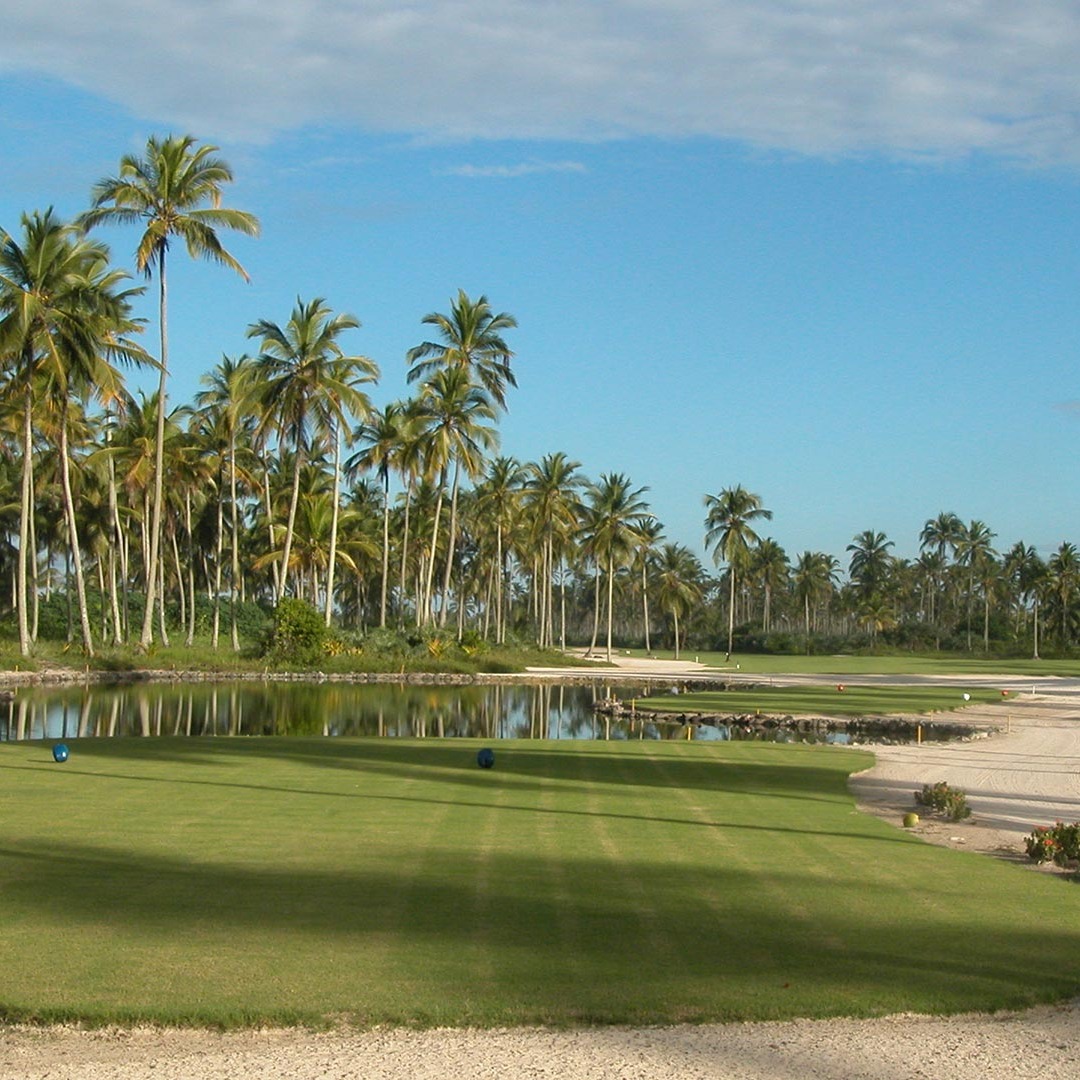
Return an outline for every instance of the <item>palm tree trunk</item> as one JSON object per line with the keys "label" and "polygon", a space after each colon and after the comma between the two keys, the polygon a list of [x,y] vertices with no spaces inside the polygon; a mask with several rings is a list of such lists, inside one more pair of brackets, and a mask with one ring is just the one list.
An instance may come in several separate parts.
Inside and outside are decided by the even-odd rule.
{"label": "palm tree trunk", "polygon": [[734,566],[732,562],[729,566],[730,583],[729,606],[729,619],[727,649],[727,657],[730,658],[733,647],[733,629],[735,614],[736,586],[736,578]]}
{"label": "palm tree trunk", "polygon": [[60,448],[62,488],[70,554],[73,562],[80,621],[80,626],[84,649],[88,657],[94,657],[93,639],[89,620],[81,554],[79,544],[76,517],[71,485],[67,425],[67,400],[62,403],[60,423]]}
{"label": "palm tree trunk", "polygon": [[[23,434],[23,454],[21,486],[19,538],[19,552],[17,568],[17,598],[20,656],[29,657],[31,652],[28,611],[28,599],[29,595],[27,572],[28,560],[32,558],[36,561],[36,551],[30,551],[30,526],[33,512],[32,501],[32,473],[33,465],[32,416],[33,396],[28,370],[24,401]],[[27,359],[24,354],[24,362],[29,366]]]}
{"label": "palm tree trunk", "polygon": [[460,461],[455,460],[452,488],[451,505],[447,555],[441,590],[439,621],[440,628],[445,626],[447,618],[449,590],[452,573],[456,543],[457,521],[457,508],[460,472]]}
{"label": "palm tree trunk", "polygon": [[239,644],[237,620],[237,593],[239,574],[239,541],[237,495],[237,480],[235,432],[230,431],[230,473],[231,505],[231,565],[230,598],[231,641],[234,652],[239,652]]}
{"label": "palm tree trunk", "polygon": [[390,506],[389,491],[390,487],[389,478],[389,472],[387,472],[384,481],[384,493],[381,568],[380,623],[380,628],[385,628],[387,615],[388,587],[389,561],[389,524]]}
{"label": "palm tree trunk", "polygon": [[333,597],[339,516],[340,488],[340,436],[335,424],[333,433],[334,445],[334,464],[333,499],[330,548],[328,562],[326,586],[326,600],[324,620],[326,627],[330,628],[333,606]]}
{"label": "palm tree trunk", "polygon": [[153,642],[153,622],[156,576],[161,537],[163,490],[163,469],[168,361],[166,257],[166,250],[163,245],[159,251],[159,293],[160,369],[156,431],[152,518],[146,583],[147,593],[143,624],[140,639],[140,646],[145,652]]}
{"label": "palm tree trunk", "polygon": [[289,566],[299,495],[302,459],[301,445],[298,438],[295,449],[291,496],[283,551],[282,555],[277,600],[278,604],[285,595],[289,573]]}
{"label": "palm tree trunk", "polygon": [[612,659],[612,640],[613,606],[614,568],[614,559],[609,554],[608,571],[607,608],[607,629],[606,652],[606,659],[610,663]]}

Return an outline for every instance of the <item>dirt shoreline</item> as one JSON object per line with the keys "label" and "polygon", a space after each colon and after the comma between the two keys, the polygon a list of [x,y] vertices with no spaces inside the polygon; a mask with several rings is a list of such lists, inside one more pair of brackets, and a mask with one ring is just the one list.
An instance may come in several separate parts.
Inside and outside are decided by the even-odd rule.
{"label": "dirt shoreline", "polygon": [[[1080,1074],[1080,999],[1016,1013],[938,1018],[907,1015],[865,1020],[834,1020],[552,1032],[532,1029],[339,1032],[255,1031],[232,1033],[147,1029],[86,1031],[75,1028],[0,1027],[0,1080],[229,1080],[249,1076],[298,1080],[478,1080],[492,1078],[586,1078],[598,1080],[897,1080],[948,1075],[954,1080],[1071,1080]],[[1040,694],[1010,704],[1005,732],[946,745],[874,747],[876,764],[850,781],[859,808],[900,827],[902,813],[913,808],[913,790],[941,779],[967,792],[975,817],[960,824],[923,819],[916,831],[925,840],[1024,863],[1021,839],[1036,824],[1080,819],[1080,701]],[[715,676],[691,662],[617,662],[617,668],[544,672],[546,676],[647,674],[657,678]],[[986,730],[1001,726],[1001,708],[965,710],[964,721]]]}

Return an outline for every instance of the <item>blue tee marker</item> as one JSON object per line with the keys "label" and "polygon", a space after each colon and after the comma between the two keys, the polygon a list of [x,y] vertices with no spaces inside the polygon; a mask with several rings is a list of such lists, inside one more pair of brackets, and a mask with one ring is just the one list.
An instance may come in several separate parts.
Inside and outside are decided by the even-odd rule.
{"label": "blue tee marker", "polygon": [[69,755],[69,750],[66,744],[58,743],[53,746],[52,751],[52,755],[55,762],[62,763],[68,759]]}
{"label": "blue tee marker", "polygon": [[477,752],[477,763],[481,768],[488,769],[493,767],[495,759],[493,751],[489,748],[483,748]]}

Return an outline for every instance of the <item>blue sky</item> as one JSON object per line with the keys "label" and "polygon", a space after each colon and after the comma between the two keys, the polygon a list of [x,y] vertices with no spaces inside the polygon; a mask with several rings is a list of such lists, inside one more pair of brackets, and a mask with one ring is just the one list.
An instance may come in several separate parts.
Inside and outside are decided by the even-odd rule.
{"label": "blue sky", "polygon": [[[348,342],[382,366],[377,405],[406,394],[404,353],[427,336],[422,315],[445,310],[459,287],[519,319],[511,338],[519,384],[502,425],[502,451],[526,461],[562,449],[591,477],[618,470],[643,487],[668,536],[702,553],[703,496],[741,482],[775,513],[766,529],[794,558],[809,548],[839,555],[861,530],[884,530],[900,555],[915,555],[922,523],[942,510],[986,521],[1003,550],[1020,538],[1047,554],[1065,540],[1080,542],[1074,449],[1080,436],[1080,183],[1080,11],[1065,1],[888,4],[846,0],[509,1],[262,0],[53,2],[46,6],[15,0],[0,41],[0,225],[14,232],[21,212],[53,205],[65,216],[84,210],[90,187],[154,134],[189,133],[218,146],[237,174],[227,202],[262,219],[260,239],[225,238],[253,280],[178,255],[170,264],[171,404],[188,401],[221,355],[243,353],[250,322],[286,321],[296,297],[321,296],[364,323]],[[109,231],[116,262],[130,266],[136,235]]]}

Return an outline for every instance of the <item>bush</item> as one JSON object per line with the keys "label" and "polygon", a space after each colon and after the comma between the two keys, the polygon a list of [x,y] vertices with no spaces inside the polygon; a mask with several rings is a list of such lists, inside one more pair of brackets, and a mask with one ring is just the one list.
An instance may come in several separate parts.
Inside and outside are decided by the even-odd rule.
{"label": "bush", "polygon": [[1080,860],[1080,821],[1067,825],[1060,821],[1051,826],[1036,827],[1025,840],[1025,846],[1028,857],[1037,863],[1051,862],[1060,867],[1065,867]]}
{"label": "bush", "polygon": [[300,666],[316,664],[325,654],[324,646],[328,633],[323,616],[312,606],[299,599],[287,598],[280,601],[276,610],[272,633],[264,654],[269,658]]}
{"label": "bush", "polygon": [[954,821],[963,820],[971,815],[971,810],[966,801],[966,795],[962,790],[950,788],[946,782],[942,781],[932,785],[924,785],[922,791],[914,793],[916,803],[928,807],[931,811],[941,814]]}

